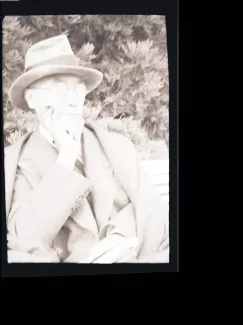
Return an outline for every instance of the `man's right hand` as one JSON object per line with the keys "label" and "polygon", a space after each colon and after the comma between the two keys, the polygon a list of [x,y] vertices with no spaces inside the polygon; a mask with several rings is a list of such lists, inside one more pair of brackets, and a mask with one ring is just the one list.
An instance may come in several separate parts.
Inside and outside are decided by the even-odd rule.
{"label": "man's right hand", "polygon": [[57,117],[57,113],[51,109],[48,109],[44,116],[45,122],[45,126],[51,135],[55,145],[59,151],[59,154],[56,162],[67,167],[68,168],[73,169],[81,146],[81,142],[80,140],[84,125],[84,120],[79,119],[70,119],[63,115]]}
{"label": "man's right hand", "polygon": [[81,135],[83,131],[84,123],[84,119],[71,119],[64,115],[59,115],[56,109],[49,108],[45,114],[45,126],[51,135],[58,149],[61,150],[65,146],[70,146],[73,150],[80,149],[80,143]]}

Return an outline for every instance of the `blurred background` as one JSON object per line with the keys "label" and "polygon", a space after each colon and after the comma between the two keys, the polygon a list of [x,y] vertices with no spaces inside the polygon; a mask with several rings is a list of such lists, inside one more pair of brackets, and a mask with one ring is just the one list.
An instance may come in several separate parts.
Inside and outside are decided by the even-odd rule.
{"label": "blurred background", "polygon": [[3,99],[4,121],[4,134],[5,146],[13,143],[19,139],[22,135],[35,129],[37,125],[37,120],[33,111],[24,111],[11,105],[8,99],[8,92],[12,83],[24,70],[24,60],[27,49],[35,43],[44,39],[61,34],[67,34],[73,50],[81,65],[98,69],[105,75],[101,85],[87,96],[84,111],[85,118],[93,120],[109,130],[121,133],[130,139],[136,146],[143,160],[149,160],[168,159],[169,131],[169,118],[168,114],[169,96],[169,85],[165,17],[153,15],[72,15],[58,16],[50,15],[48,16],[8,16],[4,18],[3,25]]}

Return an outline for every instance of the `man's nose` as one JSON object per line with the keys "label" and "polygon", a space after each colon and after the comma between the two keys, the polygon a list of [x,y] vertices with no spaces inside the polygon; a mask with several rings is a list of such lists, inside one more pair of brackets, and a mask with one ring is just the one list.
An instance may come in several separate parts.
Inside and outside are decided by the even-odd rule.
{"label": "man's nose", "polygon": [[69,89],[67,93],[66,98],[65,98],[68,103],[68,105],[72,106],[76,106],[78,103],[78,99],[77,92],[75,90]]}

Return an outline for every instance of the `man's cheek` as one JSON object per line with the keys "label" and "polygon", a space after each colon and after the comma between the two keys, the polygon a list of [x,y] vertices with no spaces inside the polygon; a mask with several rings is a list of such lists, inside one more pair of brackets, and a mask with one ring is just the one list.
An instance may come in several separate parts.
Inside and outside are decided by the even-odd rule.
{"label": "man's cheek", "polygon": [[36,114],[37,116],[40,121],[43,121],[44,119],[45,113],[47,112],[48,108],[45,106],[44,105],[42,106],[38,105],[40,106],[36,106],[36,110],[35,108]]}

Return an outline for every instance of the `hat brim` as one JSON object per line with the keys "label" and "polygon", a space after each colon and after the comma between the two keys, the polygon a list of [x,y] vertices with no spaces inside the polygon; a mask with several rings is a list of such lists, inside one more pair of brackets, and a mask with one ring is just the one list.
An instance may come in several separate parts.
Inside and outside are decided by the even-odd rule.
{"label": "hat brim", "polygon": [[12,85],[9,91],[9,98],[12,104],[19,108],[24,109],[29,109],[28,105],[25,99],[25,90],[34,82],[42,78],[53,75],[58,74],[66,74],[73,75],[78,77],[82,77],[85,83],[87,90],[87,94],[96,88],[101,82],[103,78],[103,74],[99,71],[95,69],[83,67],[66,65],[47,65],[45,66],[37,67],[26,72],[16,79]]}

